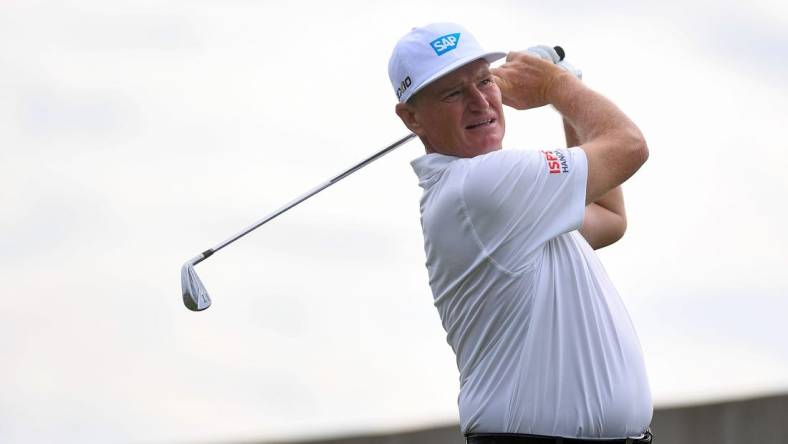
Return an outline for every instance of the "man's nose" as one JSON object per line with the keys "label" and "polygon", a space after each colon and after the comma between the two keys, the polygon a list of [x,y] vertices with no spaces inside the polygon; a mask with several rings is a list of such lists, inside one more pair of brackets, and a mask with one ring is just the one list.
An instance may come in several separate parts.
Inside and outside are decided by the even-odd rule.
{"label": "man's nose", "polygon": [[480,89],[475,86],[469,88],[468,96],[467,94],[469,102],[468,106],[474,110],[478,109],[482,110],[486,109],[490,105],[487,98]]}

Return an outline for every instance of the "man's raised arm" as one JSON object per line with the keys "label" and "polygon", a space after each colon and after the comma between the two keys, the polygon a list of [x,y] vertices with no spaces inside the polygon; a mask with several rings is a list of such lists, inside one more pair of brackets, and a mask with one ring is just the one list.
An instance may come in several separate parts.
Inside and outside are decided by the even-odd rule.
{"label": "man's raised arm", "polygon": [[589,88],[569,73],[551,63],[521,52],[510,52],[505,64],[492,70],[493,76],[502,92],[503,103],[518,109],[527,109],[552,104],[577,132],[588,160],[588,175],[586,191],[586,203],[593,203],[631,177],[648,158],[648,148],[640,131],[634,123],[609,100]]}

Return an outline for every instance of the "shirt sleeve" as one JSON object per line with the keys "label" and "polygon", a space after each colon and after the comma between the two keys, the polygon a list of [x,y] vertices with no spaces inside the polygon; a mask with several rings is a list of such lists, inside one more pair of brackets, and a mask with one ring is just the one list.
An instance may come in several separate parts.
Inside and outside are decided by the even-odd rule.
{"label": "shirt sleeve", "polygon": [[494,263],[508,272],[519,272],[530,263],[535,252],[555,236],[581,228],[584,216],[587,173],[587,159],[584,151],[578,147],[547,151],[525,151],[511,150],[499,151],[470,159],[462,189],[464,209],[479,246]]}

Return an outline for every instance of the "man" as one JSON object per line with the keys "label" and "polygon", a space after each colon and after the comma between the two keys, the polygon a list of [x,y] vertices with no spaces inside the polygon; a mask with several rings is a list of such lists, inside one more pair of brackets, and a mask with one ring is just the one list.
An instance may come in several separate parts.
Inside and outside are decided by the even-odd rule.
{"label": "man", "polygon": [[[505,54],[484,51],[469,32],[456,24],[432,24],[412,30],[397,43],[389,63],[389,77],[399,100],[395,113],[422,140],[427,154],[411,162],[422,186],[421,215],[431,290],[460,372],[459,404],[461,428],[469,443],[649,442],[652,405],[641,349],[629,316],[593,250],[615,242],[627,227],[620,185],[643,165],[649,153],[641,132],[613,103],[583,85],[573,74],[552,63],[559,59],[552,49],[540,46],[534,53],[551,56],[551,62],[522,52],[510,52],[502,66],[490,70],[490,64]],[[551,104],[563,116],[569,148],[544,151],[501,150],[505,129],[503,104],[522,110]]]}

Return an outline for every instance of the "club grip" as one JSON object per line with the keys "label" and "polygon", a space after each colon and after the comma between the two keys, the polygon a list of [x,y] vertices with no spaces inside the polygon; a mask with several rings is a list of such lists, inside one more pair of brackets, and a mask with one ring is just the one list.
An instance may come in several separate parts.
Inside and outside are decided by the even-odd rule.
{"label": "club grip", "polygon": [[565,57],[565,53],[564,49],[560,46],[554,46],[553,50],[554,49],[558,55],[560,59],[560,61],[563,61]]}

